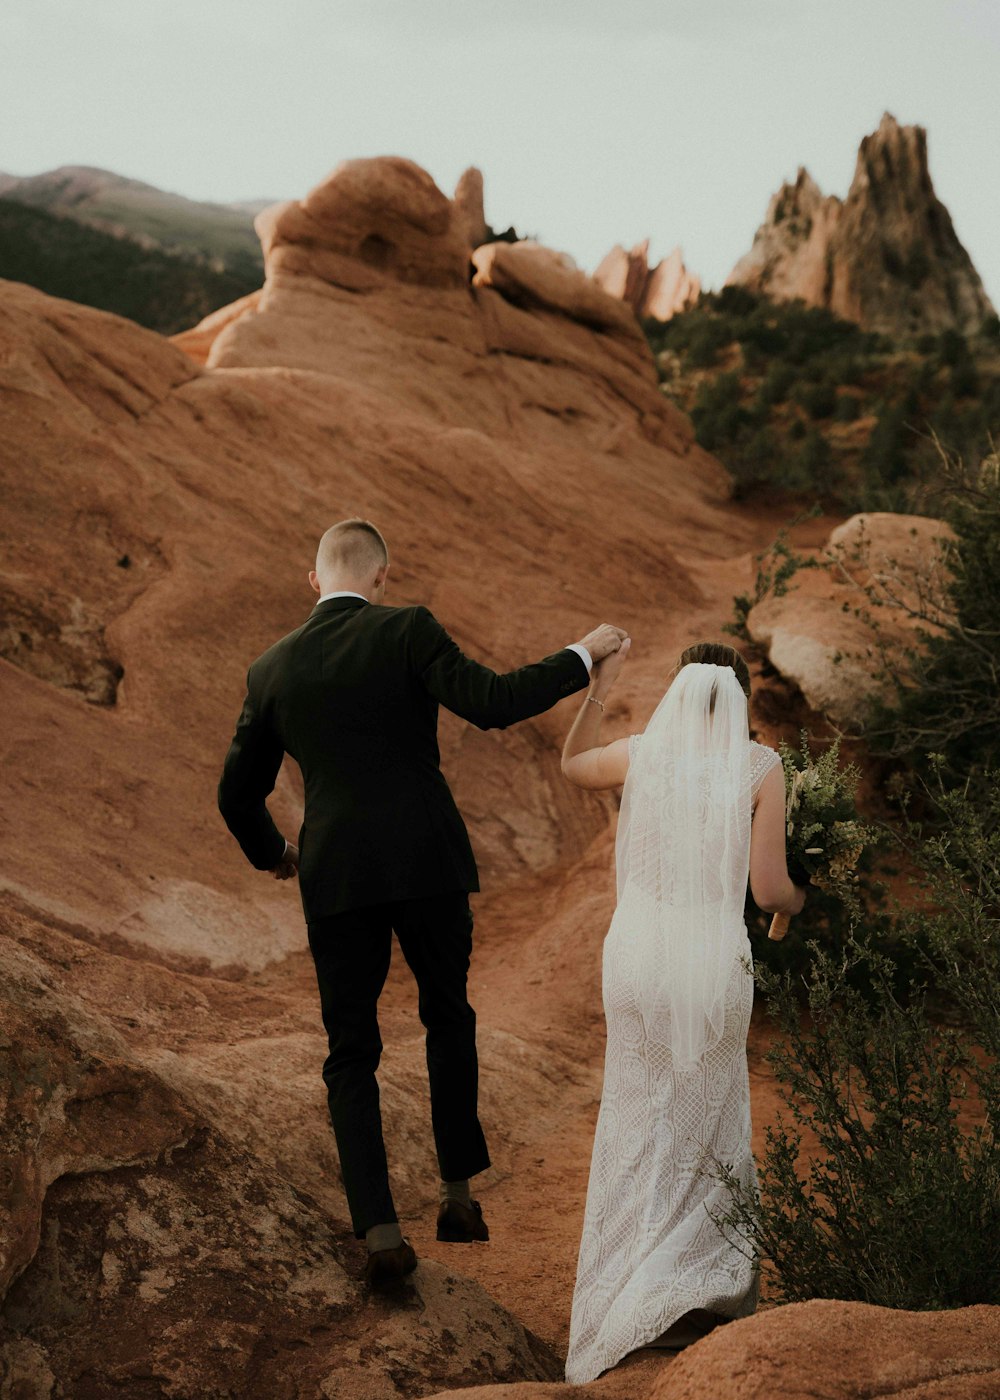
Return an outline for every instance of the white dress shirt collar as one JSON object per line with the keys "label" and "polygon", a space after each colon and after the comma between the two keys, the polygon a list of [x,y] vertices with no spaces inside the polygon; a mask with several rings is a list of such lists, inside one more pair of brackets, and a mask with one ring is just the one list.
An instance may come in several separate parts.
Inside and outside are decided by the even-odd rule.
{"label": "white dress shirt collar", "polygon": [[359,593],[349,590],[342,590],[329,592],[324,594],[317,600],[317,604],[333,598],[346,597],[354,597],[359,598],[363,601],[368,602],[369,600]]}

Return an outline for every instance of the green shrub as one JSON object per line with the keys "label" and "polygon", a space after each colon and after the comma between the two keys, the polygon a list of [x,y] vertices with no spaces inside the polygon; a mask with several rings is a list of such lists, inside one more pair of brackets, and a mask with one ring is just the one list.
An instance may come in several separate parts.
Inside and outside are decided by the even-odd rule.
{"label": "green shrub", "polygon": [[926,580],[924,595],[909,608],[917,625],[919,644],[909,648],[887,650],[884,668],[890,697],[873,705],[866,727],[866,738],[875,751],[903,759],[916,768],[925,767],[929,754],[941,754],[947,775],[981,786],[985,771],[1000,768],[1000,456],[991,455],[974,471],[967,470],[961,460],[940,450],[938,468],[947,489],[945,516],[955,531],[955,543],[947,550],[945,578]]}
{"label": "green shrub", "polygon": [[976,394],[978,390],[978,377],[975,366],[971,360],[966,360],[952,366],[950,371],[949,380],[951,393],[957,398],[970,397]]}
{"label": "green shrub", "polygon": [[[868,944],[853,941],[843,953],[816,946],[807,978],[807,1014],[804,1018],[794,978],[760,969],[756,979],[781,1032],[768,1055],[788,1114],[767,1130],[758,1202],[722,1162],[714,1168],[729,1189],[730,1205],[717,1221],[738,1247],[770,1267],[772,1295],[783,1302],[832,1297],[913,1311],[1000,1302],[1000,1107],[997,1102],[995,1058],[978,1059],[970,1041],[932,1024],[919,986],[900,1000],[893,964]],[[978,1086],[988,1119],[982,1131],[963,1131],[958,1116],[970,1080]],[[817,1144],[811,1155],[802,1150],[804,1135]],[[1000,986],[994,979],[989,994],[995,1003]]]}
{"label": "green shrub", "polygon": [[[768,1132],[757,1203],[721,1162],[714,1169],[729,1187],[730,1205],[718,1223],[750,1256],[771,1266],[773,1292],[781,1302],[831,1297],[917,1311],[1000,1302],[1000,772],[991,772],[979,792],[944,786],[938,775],[920,785],[931,833],[905,815],[899,841],[918,877],[919,897],[896,911],[894,951],[853,935],[840,947],[825,935],[811,944],[812,963],[800,978],[757,965],[756,980],[780,1031],[769,1055],[787,1113]],[[981,1126],[965,1129],[958,1116],[974,1094]],[[944,1008],[953,1027],[941,1025]]]}
{"label": "green shrub", "polygon": [[795,373],[792,367],[785,362],[780,360],[774,362],[768,370],[760,387],[760,393],[765,402],[769,404],[775,404],[784,402],[795,380]]}
{"label": "green shrub", "polygon": [[833,413],[837,405],[837,393],[834,385],[824,378],[815,383],[800,386],[796,394],[796,400],[813,419],[829,418]]}
{"label": "green shrub", "polygon": [[833,416],[837,422],[853,422],[859,417],[861,402],[857,395],[849,393],[838,394]]}
{"label": "green shrub", "polygon": [[741,383],[739,374],[734,371],[720,376],[714,380],[705,380],[700,387],[691,415],[699,443],[710,451],[734,438],[747,417],[740,404]]}
{"label": "green shrub", "polygon": [[727,328],[723,322],[709,319],[703,319],[695,325],[688,340],[685,356],[685,364],[690,368],[707,368],[715,363],[719,352],[731,339]]}
{"label": "green shrub", "polygon": [[950,329],[941,333],[938,338],[938,357],[941,364],[949,366],[954,366],[968,359],[969,351],[967,343],[964,336],[956,330]]}

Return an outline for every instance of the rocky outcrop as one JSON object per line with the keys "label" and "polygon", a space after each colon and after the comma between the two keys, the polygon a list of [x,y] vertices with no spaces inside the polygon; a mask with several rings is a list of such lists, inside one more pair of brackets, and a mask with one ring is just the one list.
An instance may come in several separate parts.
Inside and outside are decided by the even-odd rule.
{"label": "rocky outcrop", "polygon": [[484,186],[482,172],[475,167],[469,167],[463,172],[457,184],[453,198],[455,215],[470,249],[476,248],[487,240],[490,231],[486,220],[484,208]]}
{"label": "rocky outcrop", "polygon": [[727,283],[744,286],[778,300],[799,298],[873,330],[899,337],[954,328],[965,334],[976,332],[993,309],[975,269],[955,231],[949,213],[934,192],[928,165],[926,130],[918,126],[901,126],[886,112],[876,132],[863,139],[847,199],[823,195],[804,168],[774,196],[751,249],[730,273]]}
{"label": "rocky outcrop", "polygon": [[[0,1326],[0,1388],[9,1396],[153,1394],[254,1397],[359,1395],[404,1396],[475,1380],[551,1379],[559,1374],[558,1359],[476,1286],[433,1263],[423,1262],[396,1305],[374,1302],[358,1275],[358,1255],[349,1234],[265,1162],[230,1139],[186,1099],[169,1057],[155,1070],[74,994],[53,985],[53,962],[60,940],[25,921],[7,922],[0,949],[4,1012],[0,1063],[5,1128],[0,1141],[0,1296],[6,1294]],[[38,956],[23,945],[42,934],[48,956]]]}
{"label": "rocky outcrop", "polygon": [[801,1400],[808,1395],[833,1400],[905,1396],[907,1400],[992,1400],[1000,1391],[1000,1307],[978,1306],[943,1312],[904,1312],[857,1303],[818,1300],[774,1308],[721,1327],[679,1355],[661,1375],[647,1393],[650,1400]]}
{"label": "rocky outcrop", "polygon": [[[749,612],[748,627],[753,640],[764,648],[774,668],[797,685],[812,708],[823,713],[843,728],[857,728],[871,699],[885,692],[884,656],[915,643],[917,628],[932,629],[942,596],[945,576],[942,551],[952,531],[944,522],[933,518],[885,513],[859,514],[835,529],[817,559],[819,566],[799,572],[785,595],[768,597]],[[878,607],[871,605],[866,589],[882,600]]]}
{"label": "rocky outcrop", "polygon": [[[471,828],[483,880],[472,974],[479,1023],[482,1109],[496,1165],[479,1184],[496,1237],[485,1250],[459,1251],[435,1241],[436,1165],[429,1128],[423,1039],[411,976],[397,957],[381,1005],[383,1106],[395,1198],[422,1260],[417,1293],[395,1314],[361,1294],[320,1076],[324,1043],[296,888],[251,870],[223,828],[213,795],[252,657],[303,621],[315,599],[305,578],[319,532],[334,518],[356,512],[377,520],[394,550],[390,602],[428,604],[468,652],[502,670],[548,653],[608,615],[647,639],[609,716],[623,727],[653,710],[670,657],[700,628],[728,613],[755,527],[729,508],[727,477],[658,392],[652,360],[628,310],[555,256],[528,249],[490,261],[489,284],[473,285],[453,204],[409,163],[375,161],[340,170],[316,196],[261,216],[269,240],[266,290],[201,333],[205,366],[165,339],[120,319],[4,282],[0,299],[0,396],[11,405],[0,446],[4,518],[2,584],[28,636],[0,659],[4,697],[4,857],[0,889],[0,1138],[9,1215],[0,1225],[8,1289],[0,1393],[89,1395],[136,1393],[211,1396],[225,1367],[231,1392],[360,1400],[503,1379],[546,1379],[552,1360],[510,1318],[521,1318],[555,1350],[563,1347],[578,1223],[570,1209],[538,1217],[537,1198],[581,1202],[599,1072],[599,952],[612,901],[610,801],[568,788],[559,771],[559,748],[574,705],[488,735],[443,715],[442,763]],[[300,773],[287,761],[269,803],[282,829],[297,832],[303,807]],[[75,655],[122,667],[114,704],[89,703]]]}
{"label": "rocky outcrop", "polygon": [[[447,199],[422,169],[399,158],[346,162],[301,202],[293,201],[265,211],[257,220],[265,251],[266,283],[258,302],[224,325],[208,351],[207,364],[214,368],[284,367],[362,379],[366,386],[424,412],[445,377],[461,376],[466,390],[462,401],[436,410],[451,422],[490,431],[505,421],[494,364],[503,356],[505,393],[520,382],[529,401],[541,395],[545,413],[571,414],[593,423],[595,431],[621,433],[622,423],[616,404],[625,403],[636,430],[653,441],[693,450],[690,424],[660,394],[650,353],[632,314],[562,254],[528,241],[484,244],[471,254],[475,273],[469,282],[468,208]],[[538,369],[539,365],[576,365],[585,375],[553,376]],[[191,335],[203,337],[204,323]]]}
{"label": "rocky outcrop", "polygon": [[224,328],[244,315],[257,309],[260,299],[261,291],[255,291],[209,314],[194,326],[170,337],[171,341],[199,365],[205,364],[214,342]]}
{"label": "rocky outcrop", "polygon": [[491,243],[478,248],[472,256],[476,271],[473,281],[475,287],[492,288],[513,304],[526,308],[557,313],[606,332],[612,332],[628,343],[636,345],[638,332],[633,319],[616,299],[610,296],[579,269],[569,255],[545,247],[528,239],[513,244]]}
{"label": "rocky outcrop", "polygon": [[627,302],[639,318],[650,317],[664,322],[694,304],[701,292],[701,280],[685,268],[681,250],[678,246],[664,259],[650,269],[648,259],[648,238],[627,251],[622,245],[617,245],[605,255],[593,274],[593,279],[611,295]]}
{"label": "rocky outcrop", "polygon": [[737,265],[727,280],[728,284],[741,285],[777,300],[801,299],[812,305],[829,306],[832,290],[828,285],[830,274],[830,241],[842,209],[842,202],[835,196],[824,196],[819,187],[805,169],[800,167],[795,181],[784,185],[771,199],[765,220],[755,236],[752,249]]}

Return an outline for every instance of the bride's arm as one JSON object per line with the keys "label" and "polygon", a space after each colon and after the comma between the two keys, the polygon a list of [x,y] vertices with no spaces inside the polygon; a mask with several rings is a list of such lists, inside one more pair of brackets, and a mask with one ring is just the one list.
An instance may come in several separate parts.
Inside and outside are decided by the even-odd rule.
{"label": "bride's arm", "polygon": [[756,904],[763,912],[796,914],[802,909],[805,891],[794,884],[788,875],[786,851],[785,808],[785,788],[781,763],[777,763],[762,781],[752,820],[749,875],[751,891]]}
{"label": "bride's arm", "polygon": [[601,789],[619,786],[625,781],[629,764],[629,740],[625,738],[601,745],[600,738],[604,702],[628,654],[630,641],[626,640],[620,649],[594,667],[589,690],[565,742],[562,755],[562,771],[569,781],[582,788]]}

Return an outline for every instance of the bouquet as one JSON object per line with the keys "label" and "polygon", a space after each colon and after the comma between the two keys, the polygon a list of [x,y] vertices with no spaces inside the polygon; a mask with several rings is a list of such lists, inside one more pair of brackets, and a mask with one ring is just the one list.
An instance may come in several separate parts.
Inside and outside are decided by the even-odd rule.
{"label": "bouquet", "polygon": [[[853,913],[858,911],[857,877],[854,872],[865,845],[874,838],[875,830],[859,819],[854,798],[860,774],[855,765],[839,767],[839,737],[818,759],[812,757],[807,731],[802,731],[800,751],[783,742],[779,746],[785,777],[787,858],[790,876],[797,885],[811,884],[840,899]],[[778,913],[772,920],[768,937],[777,941],[786,935],[791,916]]]}

